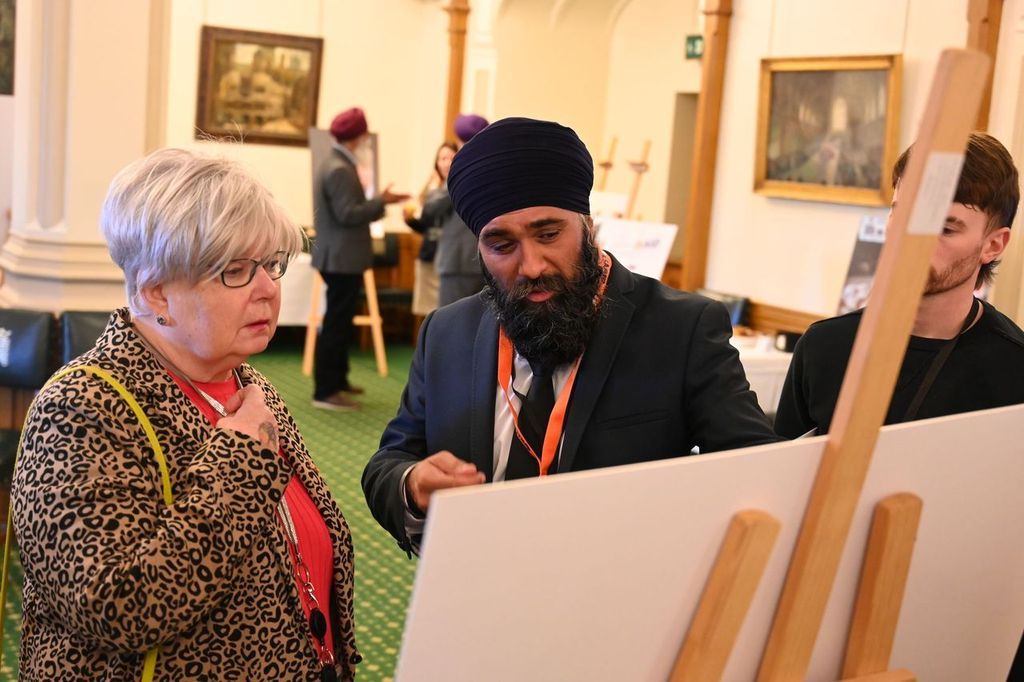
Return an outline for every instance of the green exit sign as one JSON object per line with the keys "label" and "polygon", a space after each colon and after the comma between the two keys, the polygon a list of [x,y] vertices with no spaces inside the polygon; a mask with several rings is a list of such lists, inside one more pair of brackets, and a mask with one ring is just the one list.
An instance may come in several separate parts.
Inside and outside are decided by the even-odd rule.
{"label": "green exit sign", "polygon": [[686,35],[686,59],[699,59],[703,56],[704,48],[704,40],[702,35],[698,34]]}

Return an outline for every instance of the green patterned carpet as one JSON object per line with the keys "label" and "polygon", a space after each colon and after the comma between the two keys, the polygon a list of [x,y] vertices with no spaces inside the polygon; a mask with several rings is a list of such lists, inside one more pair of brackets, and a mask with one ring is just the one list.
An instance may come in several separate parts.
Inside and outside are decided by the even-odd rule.
{"label": "green patterned carpet", "polygon": [[[337,413],[311,407],[312,379],[301,375],[299,353],[294,346],[279,345],[251,361],[279,390],[298,424],[309,449],[341,507],[352,530],[356,560],[356,607],[357,641],[364,660],[357,670],[360,682],[388,681],[392,678],[401,639],[401,633],[415,569],[415,562],[408,560],[388,534],[377,525],[366,506],[360,486],[360,478],[365,462],[375,451],[384,425],[395,413],[411,360],[412,350],[407,346],[388,347],[389,377],[383,378],[377,374],[372,353],[354,353],[351,377],[352,382],[367,389],[361,412]],[[17,641],[12,635],[19,627],[21,568],[14,562],[3,646],[4,660],[0,676],[5,680],[17,679]]]}

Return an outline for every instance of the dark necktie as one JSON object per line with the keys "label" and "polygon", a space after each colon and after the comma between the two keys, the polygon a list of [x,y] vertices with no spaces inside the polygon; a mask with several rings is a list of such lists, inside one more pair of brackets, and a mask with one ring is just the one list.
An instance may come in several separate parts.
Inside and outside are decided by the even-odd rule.
{"label": "dark necktie", "polygon": [[[533,378],[526,397],[521,396],[521,404],[518,421],[520,431],[528,441],[538,457],[542,456],[543,443],[550,414],[555,402],[552,378],[550,369],[531,363]],[[513,431],[505,480],[539,476],[539,465]],[[548,473],[555,473],[556,463],[552,462]]]}

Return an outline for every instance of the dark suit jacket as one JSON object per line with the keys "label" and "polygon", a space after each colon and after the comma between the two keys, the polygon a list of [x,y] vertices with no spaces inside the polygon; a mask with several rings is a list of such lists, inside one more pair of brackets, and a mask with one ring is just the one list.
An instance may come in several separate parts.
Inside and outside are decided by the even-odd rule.
{"label": "dark suit jacket", "polygon": [[[605,316],[598,322],[582,360],[568,408],[558,471],[566,472],[684,456],[697,446],[705,453],[778,441],[751,392],[736,351],[730,344],[731,324],[722,304],[666,287],[655,280],[631,273],[614,260],[605,298]],[[439,309],[425,319],[398,413],[383,433],[379,449],[363,472],[362,484],[371,512],[407,551],[410,545],[404,526],[404,508],[399,489],[401,476],[410,465],[443,449],[475,464],[491,481],[493,465],[493,429],[496,390],[498,324],[480,294]]]}
{"label": "dark suit jacket", "polygon": [[314,221],[316,236],[312,250],[312,264],[320,272],[339,274],[360,274],[372,265],[373,256],[369,223],[384,216],[384,203],[381,198],[367,199],[354,165],[341,151],[333,148],[331,153],[322,164],[314,180]]}

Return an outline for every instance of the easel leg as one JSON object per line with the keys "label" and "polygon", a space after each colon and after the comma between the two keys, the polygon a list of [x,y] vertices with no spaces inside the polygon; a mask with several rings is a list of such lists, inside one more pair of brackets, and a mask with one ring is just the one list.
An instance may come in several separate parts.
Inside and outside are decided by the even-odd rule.
{"label": "easel leg", "polygon": [[842,673],[844,680],[887,670],[917,533],[922,507],[921,498],[909,493],[899,493],[885,498],[877,504],[875,509],[850,630]]}
{"label": "easel leg", "polygon": [[720,679],[766,565],[780,528],[779,522],[769,514],[758,510],[745,510],[737,513],[733,517],[698,607],[669,679],[673,682]]}
{"label": "easel leg", "polygon": [[320,313],[322,305],[323,289],[323,280],[319,273],[314,269],[312,279],[310,304],[301,370],[304,376],[311,376],[313,369],[318,330],[322,317]]}
{"label": "easel leg", "polygon": [[917,678],[915,674],[908,670],[904,669],[898,669],[898,670],[872,674],[859,677],[841,680],[840,682],[917,682]]}
{"label": "easel leg", "polygon": [[375,357],[379,375],[385,378],[388,374],[388,370],[382,326],[382,319],[380,313],[373,270],[368,269],[363,272],[364,280],[364,287],[366,294],[369,323],[373,340]]}

